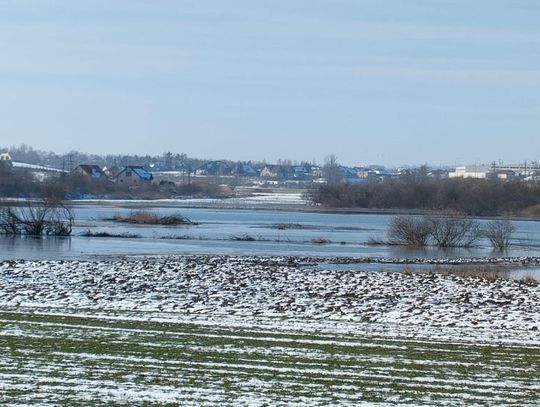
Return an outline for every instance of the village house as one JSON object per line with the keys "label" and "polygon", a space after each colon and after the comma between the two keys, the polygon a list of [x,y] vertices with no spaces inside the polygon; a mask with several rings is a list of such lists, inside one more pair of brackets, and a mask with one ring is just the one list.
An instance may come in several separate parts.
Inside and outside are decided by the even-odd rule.
{"label": "village house", "polygon": [[260,177],[262,178],[271,179],[277,179],[281,178],[281,166],[279,165],[268,165],[264,166],[260,173]]}
{"label": "village house", "polygon": [[195,169],[195,175],[206,175],[221,176],[230,175],[231,169],[228,163],[224,161],[210,161],[206,163]]}
{"label": "village house", "polygon": [[105,173],[98,165],[90,164],[82,164],[77,166],[77,167],[73,169],[72,174],[82,175],[87,176],[98,179],[103,179],[107,178]]}
{"label": "village house", "polygon": [[312,178],[318,179],[319,178],[323,178],[324,174],[323,169],[319,166],[311,166],[310,170],[310,174]]}
{"label": "village house", "polygon": [[498,179],[506,181],[512,181],[515,179],[516,175],[516,173],[512,170],[498,170],[496,173]]}
{"label": "village house", "polygon": [[142,184],[149,183],[153,180],[153,175],[147,170],[140,166],[126,166],[121,172],[116,175],[116,179],[117,183],[129,186]]}
{"label": "village house", "polygon": [[281,165],[278,164],[274,165],[267,165],[261,170],[260,175],[261,178],[269,179],[274,180],[286,180],[294,178],[294,168],[290,165]]}
{"label": "village house", "polygon": [[485,179],[489,179],[493,174],[493,167],[486,165],[470,165],[466,166],[459,166],[455,168],[455,171],[449,173],[449,178],[468,178]]}
{"label": "village house", "polygon": [[355,170],[358,178],[369,182],[374,182],[379,180],[377,173],[373,170],[369,168],[361,167],[354,167]]}
{"label": "village house", "polygon": [[0,167],[9,169],[13,167],[11,156],[7,152],[5,153],[1,153],[0,156]]}
{"label": "village house", "polygon": [[292,167],[293,171],[293,175],[294,179],[301,180],[306,180],[311,179],[311,173],[310,168],[306,165],[296,165]]}
{"label": "village house", "polygon": [[231,171],[232,176],[233,175],[245,177],[255,177],[259,175],[257,171],[251,164],[239,162],[237,165],[235,165]]}
{"label": "village house", "polygon": [[357,171],[353,168],[345,166],[339,166],[338,170],[341,177],[346,180],[354,179],[358,178]]}

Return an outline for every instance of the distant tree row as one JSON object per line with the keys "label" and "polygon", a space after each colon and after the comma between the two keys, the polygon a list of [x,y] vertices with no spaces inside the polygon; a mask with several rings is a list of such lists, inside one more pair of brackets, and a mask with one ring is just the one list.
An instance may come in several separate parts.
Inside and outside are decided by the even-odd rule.
{"label": "distant tree row", "polygon": [[409,179],[391,180],[379,183],[355,185],[340,183],[323,185],[307,193],[307,198],[314,204],[318,204],[329,207],[344,208],[412,209],[431,210],[452,210],[469,215],[484,216],[519,212],[529,207],[540,204],[540,183],[522,182],[489,181],[476,179],[433,179],[425,177],[413,177]]}
{"label": "distant tree row", "polygon": [[161,155],[152,156],[150,155],[110,154],[104,155],[88,154],[76,151],[71,151],[66,154],[58,154],[54,152],[37,150],[26,144],[22,144],[18,146],[4,147],[0,146],[0,151],[8,151],[13,161],[42,165],[60,169],[70,170],[80,164],[96,164],[102,167],[115,168],[113,167],[122,168],[128,165],[139,165],[144,166],[154,163],[160,163],[164,170],[173,170],[176,162],[181,162],[188,166],[195,168],[205,161],[198,159],[190,158],[185,154],[166,152]]}
{"label": "distant tree row", "polygon": [[[149,166],[151,164],[157,164],[157,169],[166,171],[178,169],[178,164],[182,164],[183,168],[190,168],[192,171],[210,160],[189,157],[184,153],[179,153],[165,152],[160,155],[106,154],[105,155],[88,154],[76,151],[71,151],[65,154],[58,154],[54,152],[37,150],[26,144],[10,147],[0,146],[0,152],[8,151],[13,161],[42,165],[54,168],[70,170],[81,164],[95,164],[103,167],[120,169],[126,166],[131,165]],[[283,165],[303,165],[311,163],[303,161],[299,162],[288,159],[278,159],[276,164]],[[266,164],[265,162],[249,162],[256,166],[262,166]],[[233,166],[236,162],[229,160],[221,160]]]}

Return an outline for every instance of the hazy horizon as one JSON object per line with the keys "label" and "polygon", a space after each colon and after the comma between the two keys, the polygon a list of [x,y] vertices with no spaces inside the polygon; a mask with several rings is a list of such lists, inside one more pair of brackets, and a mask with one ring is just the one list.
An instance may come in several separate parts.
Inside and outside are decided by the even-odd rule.
{"label": "hazy horizon", "polygon": [[238,1],[77,1],[0,0],[0,112],[0,146],[27,144],[37,149],[61,153],[73,150],[96,154],[117,153],[158,155],[166,151],[186,153],[190,157],[274,162],[279,158],[322,162],[327,154],[335,153],[343,164],[417,165],[421,164],[453,166],[502,160],[507,163],[539,160],[537,146],[540,100],[540,26],[540,4],[530,0],[509,2],[498,0],[428,2],[421,0],[381,2],[344,0]]}

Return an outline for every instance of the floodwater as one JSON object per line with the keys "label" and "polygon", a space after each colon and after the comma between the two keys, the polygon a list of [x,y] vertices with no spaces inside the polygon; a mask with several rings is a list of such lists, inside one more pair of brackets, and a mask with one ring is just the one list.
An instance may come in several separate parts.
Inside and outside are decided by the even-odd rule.
{"label": "floodwater", "polygon": [[[153,207],[151,211],[163,216],[180,212],[198,225],[166,226],[129,225],[103,220],[114,215],[128,215],[134,206],[126,202],[125,207],[101,205],[75,205],[76,224],[72,236],[68,238],[0,237],[0,259],[57,259],[90,258],[99,256],[151,255],[198,254],[263,255],[341,256],[355,256],[403,258],[403,257],[444,258],[501,256],[500,252],[494,252],[486,241],[480,241],[477,248],[444,250],[432,248],[422,250],[388,246],[371,246],[366,243],[371,238],[385,238],[391,216],[383,214],[337,214],[294,211],[240,210],[161,207]],[[530,221],[516,221],[513,245],[504,256],[531,256],[540,255],[540,222]],[[136,234],[140,238],[83,237],[83,233],[88,230],[95,232],[107,232],[117,234],[127,233]],[[276,224],[297,224],[302,226],[298,229],[277,229]],[[321,238],[330,242],[323,244],[312,242]],[[248,237],[250,241],[242,240]]]}

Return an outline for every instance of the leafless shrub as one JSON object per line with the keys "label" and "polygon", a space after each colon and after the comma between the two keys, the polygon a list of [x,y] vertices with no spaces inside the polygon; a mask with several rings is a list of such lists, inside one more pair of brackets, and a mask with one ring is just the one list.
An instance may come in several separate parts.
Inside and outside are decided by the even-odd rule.
{"label": "leafless shrub", "polygon": [[442,248],[457,247],[471,247],[477,241],[481,234],[478,222],[468,218],[458,213],[453,212],[449,212],[439,216],[432,216],[428,218],[430,225],[430,233],[433,240],[434,244]]}
{"label": "leafless shrub", "polygon": [[511,221],[507,219],[503,220],[494,220],[489,222],[486,226],[484,230],[484,235],[490,242],[494,249],[503,250],[509,248],[512,235],[515,230],[515,227]]}
{"label": "leafless shrub", "polygon": [[413,216],[401,216],[395,216],[391,219],[388,233],[389,239],[391,244],[420,247],[427,246],[431,232],[431,224],[425,217]]}
{"label": "leafless shrub", "polygon": [[70,236],[74,220],[73,212],[58,200],[43,199],[38,202],[29,202],[24,206],[14,208],[10,207],[4,208],[0,210],[0,232],[4,234],[13,235],[19,235],[40,236],[44,234],[52,236]]}

